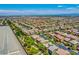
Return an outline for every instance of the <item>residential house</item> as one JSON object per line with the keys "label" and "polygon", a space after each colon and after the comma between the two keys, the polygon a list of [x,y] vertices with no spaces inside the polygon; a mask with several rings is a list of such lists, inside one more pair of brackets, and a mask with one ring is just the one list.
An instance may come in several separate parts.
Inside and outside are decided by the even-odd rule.
{"label": "residential house", "polygon": [[70,53],[66,50],[60,48],[55,52],[59,55],[70,55]]}

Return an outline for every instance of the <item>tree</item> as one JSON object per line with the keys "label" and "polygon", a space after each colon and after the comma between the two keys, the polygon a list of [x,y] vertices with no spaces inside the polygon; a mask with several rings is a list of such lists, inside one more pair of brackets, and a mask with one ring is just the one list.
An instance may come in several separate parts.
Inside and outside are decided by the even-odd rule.
{"label": "tree", "polygon": [[71,55],[76,55],[76,52],[70,52]]}
{"label": "tree", "polygon": [[76,50],[77,48],[77,44],[74,44],[72,47],[73,50]]}
{"label": "tree", "polygon": [[25,37],[24,41],[27,45],[28,46],[34,45],[35,44],[33,39],[29,36],[28,36],[26,37]]}

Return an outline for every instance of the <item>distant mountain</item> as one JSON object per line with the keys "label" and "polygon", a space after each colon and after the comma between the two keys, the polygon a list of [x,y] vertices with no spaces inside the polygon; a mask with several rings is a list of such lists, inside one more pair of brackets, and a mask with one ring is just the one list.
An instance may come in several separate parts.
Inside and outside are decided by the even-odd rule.
{"label": "distant mountain", "polygon": [[72,13],[74,14],[58,14],[53,16],[79,16],[79,14]]}
{"label": "distant mountain", "polygon": [[79,16],[79,14],[74,13],[72,14],[57,14],[47,15],[49,14],[43,15],[0,15],[1,16]]}

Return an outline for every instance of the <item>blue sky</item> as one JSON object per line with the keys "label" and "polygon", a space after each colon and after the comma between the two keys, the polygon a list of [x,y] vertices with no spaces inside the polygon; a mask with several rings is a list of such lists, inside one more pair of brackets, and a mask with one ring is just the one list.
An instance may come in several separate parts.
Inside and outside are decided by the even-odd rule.
{"label": "blue sky", "polygon": [[0,4],[0,15],[53,15],[66,14],[79,14],[79,4]]}

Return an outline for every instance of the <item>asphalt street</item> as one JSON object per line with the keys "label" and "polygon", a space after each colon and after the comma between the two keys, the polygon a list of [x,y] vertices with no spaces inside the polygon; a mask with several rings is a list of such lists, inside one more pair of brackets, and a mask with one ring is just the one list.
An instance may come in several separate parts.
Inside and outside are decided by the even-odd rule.
{"label": "asphalt street", "polygon": [[0,26],[0,54],[3,55],[7,55],[5,54],[10,55],[25,55],[26,54],[24,50],[21,45],[12,31],[9,26]]}

